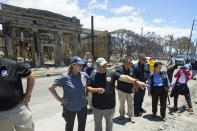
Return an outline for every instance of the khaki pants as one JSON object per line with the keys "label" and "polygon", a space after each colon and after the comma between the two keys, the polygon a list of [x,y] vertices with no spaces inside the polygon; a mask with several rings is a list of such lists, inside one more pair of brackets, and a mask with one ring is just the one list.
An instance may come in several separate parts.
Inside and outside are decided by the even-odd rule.
{"label": "khaki pants", "polygon": [[87,97],[89,108],[92,109],[93,108],[92,105],[92,93],[88,92],[88,96]]}
{"label": "khaki pants", "polygon": [[34,125],[32,119],[31,112],[28,107],[23,104],[25,103],[21,103],[19,104],[15,107],[14,108],[7,111],[0,111],[0,131],[34,131]]}
{"label": "khaki pants", "polygon": [[122,92],[123,91],[118,90],[118,95],[120,104],[119,111],[120,115],[123,116],[125,115],[125,102],[127,99],[128,111],[128,115],[129,117],[133,117],[133,107],[134,109],[133,102],[134,97],[133,93],[130,94]]}
{"label": "khaki pants", "polygon": [[95,126],[95,130],[93,131],[102,131],[102,120],[104,116],[106,123],[106,131],[113,131],[113,122],[112,120],[115,112],[115,108],[111,109],[105,109],[101,110],[99,109],[93,108],[94,118]]}

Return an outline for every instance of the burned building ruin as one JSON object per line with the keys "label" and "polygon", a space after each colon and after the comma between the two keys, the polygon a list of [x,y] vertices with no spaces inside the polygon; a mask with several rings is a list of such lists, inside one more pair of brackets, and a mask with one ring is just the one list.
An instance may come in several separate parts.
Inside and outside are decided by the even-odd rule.
{"label": "burned building ruin", "polygon": [[[82,25],[80,24],[80,20],[75,17],[68,17],[55,13],[43,10],[33,9],[28,9],[9,5],[5,4],[0,4],[0,24],[2,24],[2,30],[0,33],[0,55],[2,54],[9,58],[13,59],[17,61],[23,61],[31,63],[32,66],[41,66],[45,64],[63,65],[73,56],[78,55],[83,57],[86,51],[91,51],[91,41],[89,37],[82,37],[85,36],[90,36],[90,32],[86,29],[82,29]],[[98,32],[100,33],[95,33],[95,57],[104,57],[109,60],[109,50],[110,48],[109,33],[102,31]]]}

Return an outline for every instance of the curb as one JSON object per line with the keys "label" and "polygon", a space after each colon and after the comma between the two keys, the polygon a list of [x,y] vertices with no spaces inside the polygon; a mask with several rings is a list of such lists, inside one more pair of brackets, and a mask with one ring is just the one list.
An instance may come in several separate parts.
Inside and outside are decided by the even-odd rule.
{"label": "curb", "polygon": [[55,73],[43,74],[35,74],[35,77],[38,78],[43,78],[48,77],[61,75],[62,73],[63,72],[59,73]]}

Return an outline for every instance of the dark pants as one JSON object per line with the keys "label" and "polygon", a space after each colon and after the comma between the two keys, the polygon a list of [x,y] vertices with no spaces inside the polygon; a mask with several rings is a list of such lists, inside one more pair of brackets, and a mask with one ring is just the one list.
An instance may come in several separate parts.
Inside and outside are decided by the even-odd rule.
{"label": "dark pants", "polygon": [[189,108],[192,108],[191,100],[190,96],[189,87],[188,89],[187,84],[181,84],[179,83],[175,85],[174,94],[174,106],[177,107],[177,103],[179,94],[184,95]]}
{"label": "dark pants", "polygon": [[156,116],[157,110],[158,101],[160,98],[160,111],[161,117],[165,117],[166,111],[166,107],[167,95],[168,95],[166,91],[164,91],[164,87],[152,87],[155,88],[151,90],[152,100],[152,110],[153,114],[155,114]]}
{"label": "dark pants", "polygon": [[170,69],[168,70],[167,71],[168,78],[170,82],[171,83],[172,83],[173,73],[174,73],[174,69]]}
{"label": "dark pants", "polygon": [[77,114],[78,122],[78,131],[85,131],[86,120],[87,116],[87,107],[83,108],[82,107],[81,111],[75,112],[70,111],[65,109],[63,110],[62,117],[65,119],[66,123],[65,131],[73,131],[74,123],[76,114]]}
{"label": "dark pants", "polygon": [[140,88],[139,88],[137,92],[135,92],[134,97],[134,114],[136,114],[142,112],[142,105],[144,98],[145,92],[145,88],[144,90]]}

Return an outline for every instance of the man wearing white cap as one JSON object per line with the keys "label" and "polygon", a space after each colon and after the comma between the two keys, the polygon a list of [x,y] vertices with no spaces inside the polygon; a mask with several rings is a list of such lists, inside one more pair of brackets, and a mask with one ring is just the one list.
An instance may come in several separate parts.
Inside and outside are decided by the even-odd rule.
{"label": "man wearing white cap", "polygon": [[120,73],[113,71],[108,70],[107,67],[107,61],[103,58],[99,58],[96,60],[96,64],[98,71],[93,73],[90,77],[90,78],[87,84],[87,88],[86,88],[90,93],[91,91],[93,96],[92,99],[93,111],[94,115],[95,127],[95,131],[102,131],[102,118],[104,117],[106,121],[106,131],[112,131],[113,124],[112,119],[114,115],[115,109],[115,81],[117,80],[126,82],[130,83],[134,83],[138,85],[137,87],[146,88],[147,86],[146,84],[126,75],[121,75]]}

